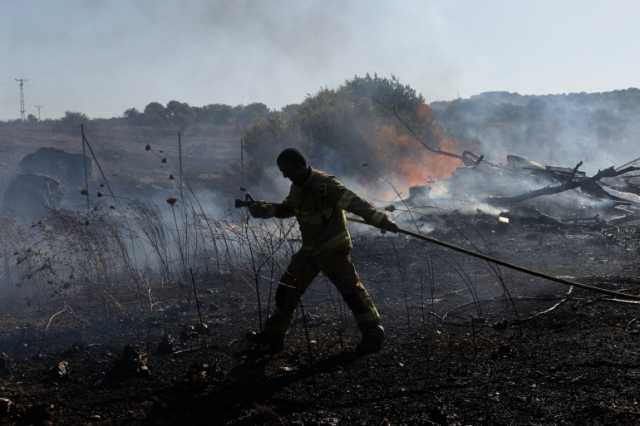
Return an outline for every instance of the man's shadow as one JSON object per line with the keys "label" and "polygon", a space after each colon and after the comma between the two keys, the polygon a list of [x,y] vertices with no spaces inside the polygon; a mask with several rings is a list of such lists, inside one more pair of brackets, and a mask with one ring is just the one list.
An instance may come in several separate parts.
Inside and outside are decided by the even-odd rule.
{"label": "man's shadow", "polygon": [[[247,360],[235,367],[221,384],[205,394],[193,395],[180,394],[165,407],[163,414],[157,413],[152,417],[157,420],[158,416],[163,418],[165,424],[191,424],[196,425],[205,424],[222,423],[236,418],[245,410],[252,407],[257,403],[267,400],[280,391],[293,384],[313,377],[318,374],[330,372],[351,365],[363,356],[355,352],[342,352],[311,363],[297,370],[270,377],[266,376],[265,371],[267,364],[271,358],[266,356]],[[174,417],[180,413],[179,418]],[[174,418],[175,422],[169,419]]]}

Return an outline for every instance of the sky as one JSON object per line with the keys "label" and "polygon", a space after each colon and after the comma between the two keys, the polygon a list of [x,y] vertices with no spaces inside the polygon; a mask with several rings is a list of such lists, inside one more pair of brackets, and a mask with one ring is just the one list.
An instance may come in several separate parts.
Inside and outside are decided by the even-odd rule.
{"label": "sky", "polygon": [[262,102],[275,109],[301,100],[323,88],[336,88],[352,76],[377,73],[382,76],[394,75],[423,94],[428,101],[445,100],[498,90],[532,94],[605,91],[639,86],[640,58],[636,44],[640,37],[640,1],[552,0],[285,0],[125,0],[67,0],[63,1],[1,0],[0,5],[0,120],[19,118],[19,88],[15,78],[25,78],[26,112],[37,114],[34,105],[43,105],[42,118],[59,118],[66,111],[81,111],[93,118],[119,116],[131,106],[141,110],[151,101],[165,103],[173,99],[195,105],[222,103],[234,105]]}

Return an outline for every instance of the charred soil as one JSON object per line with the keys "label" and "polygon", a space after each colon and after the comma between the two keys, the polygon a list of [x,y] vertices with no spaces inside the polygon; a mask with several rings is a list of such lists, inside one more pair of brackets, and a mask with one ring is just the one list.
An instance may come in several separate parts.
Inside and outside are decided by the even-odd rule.
{"label": "charred soil", "polygon": [[[318,278],[305,296],[282,353],[268,359],[249,360],[237,354],[247,347],[243,338],[246,330],[258,328],[273,303],[266,289],[259,316],[255,290],[232,274],[209,274],[198,290],[203,326],[200,322],[189,288],[166,287],[155,296],[161,301],[152,312],[127,309],[127,291],[117,296],[121,309],[107,310],[88,294],[78,293],[75,307],[53,317],[30,307],[20,315],[3,314],[0,371],[0,421],[6,424],[85,424],[108,425],[133,424],[321,424],[638,424],[640,417],[637,388],[640,380],[640,313],[638,305],[614,302],[605,297],[513,273],[404,238],[371,236],[355,239],[354,261],[382,313],[388,338],[382,352],[361,357],[351,353],[359,338],[351,317],[336,292],[324,278]],[[638,234],[615,229],[513,227],[508,230],[465,224],[438,237],[534,267],[606,288],[639,293]]]}

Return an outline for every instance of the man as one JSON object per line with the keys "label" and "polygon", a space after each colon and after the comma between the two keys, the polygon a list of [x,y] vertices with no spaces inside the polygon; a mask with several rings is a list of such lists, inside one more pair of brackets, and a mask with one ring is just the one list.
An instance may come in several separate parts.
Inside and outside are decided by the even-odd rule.
{"label": "man", "polygon": [[285,218],[295,216],[299,224],[302,237],[302,248],[293,257],[276,291],[275,310],[268,319],[262,332],[250,335],[250,340],[262,346],[268,351],[275,353],[283,349],[284,338],[300,298],[320,271],[332,281],[353,313],[362,334],[362,339],[357,348],[357,353],[379,352],[384,342],[384,329],[381,324],[381,319],[372,299],[363,285],[352,263],[350,254],[352,245],[346,222],[345,210],[360,216],[368,223],[388,231],[397,232],[398,228],[386,215],[348,189],[334,177],[309,167],[302,153],[289,147],[277,157],[277,164],[284,177],[292,181],[290,193],[282,203],[257,202],[249,208],[251,215],[258,218]]}

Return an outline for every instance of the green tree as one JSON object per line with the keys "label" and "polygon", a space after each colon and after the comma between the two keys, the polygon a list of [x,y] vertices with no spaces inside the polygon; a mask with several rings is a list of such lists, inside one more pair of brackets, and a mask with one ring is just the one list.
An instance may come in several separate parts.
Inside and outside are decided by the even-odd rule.
{"label": "green tree", "polygon": [[157,102],[150,102],[145,108],[143,113],[145,122],[152,124],[162,124],[167,123],[167,113],[165,107],[161,103]]}
{"label": "green tree", "polygon": [[238,106],[235,110],[235,117],[237,122],[240,126],[245,127],[251,125],[259,120],[267,118],[269,114],[269,109],[265,104],[261,103],[254,103],[244,106]]}
{"label": "green tree", "polygon": [[89,121],[89,117],[85,113],[70,111],[66,111],[64,116],[60,121],[65,125],[78,126],[88,121]]}
{"label": "green tree", "polygon": [[123,114],[124,117],[128,119],[132,119],[138,117],[141,113],[135,108],[130,108],[126,110],[125,110]]}
{"label": "green tree", "polygon": [[183,103],[175,100],[173,100],[169,102],[168,101],[165,111],[167,119],[173,124],[183,127],[191,123],[195,120],[196,114],[192,109],[187,103]]}
{"label": "green tree", "polygon": [[221,125],[230,124],[232,120],[233,114],[233,109],[231,106],[223,104],[209,104],[211,105],[206,105],[198,109],[197,116],[197,120],[200,122],[210,122],[217,125]]}
{"label": "green tree", "polygon": [[123,117],[131,124],[141,124],[143,121],[143,114],[139,112],[136,108],[130,108],[126,110],[125,110],[123,114]]}

